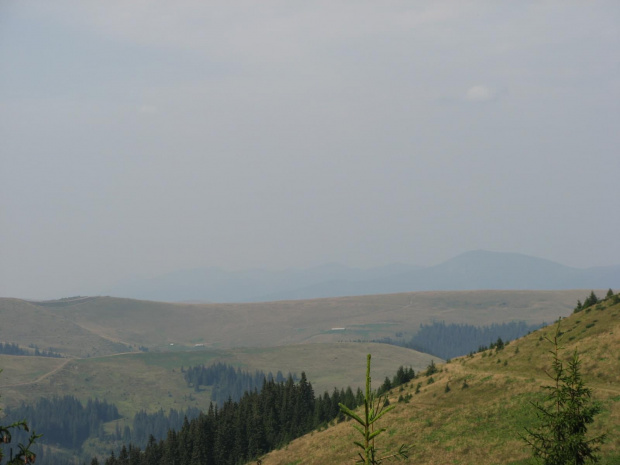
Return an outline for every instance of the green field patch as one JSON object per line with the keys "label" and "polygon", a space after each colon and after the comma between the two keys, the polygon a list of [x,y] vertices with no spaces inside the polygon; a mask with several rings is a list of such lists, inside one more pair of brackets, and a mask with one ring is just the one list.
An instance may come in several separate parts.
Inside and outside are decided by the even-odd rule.
{"label": "green field patch", "polygon": [[209,365],[221,358],[226,356],[222,352],[205,349],[197,351],[189,350],[174,352],[136,354],[136,358],[143,361],[146,365],[162,367],[168,369],[179,369],[182,367],[201,365]]}
{"label": "green field patch", "polygon": [[347,326],[345,330],[347,332],[361,333],[382,332],[388,331],[393,331],[393,328],[399,326],[398,324],[394,323],[374,323],[376,324],[353,325]]}

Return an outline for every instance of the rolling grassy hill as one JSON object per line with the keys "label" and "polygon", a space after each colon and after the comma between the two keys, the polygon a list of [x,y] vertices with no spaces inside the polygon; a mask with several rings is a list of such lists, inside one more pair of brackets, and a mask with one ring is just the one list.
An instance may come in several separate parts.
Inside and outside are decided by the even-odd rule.
{"label": "rolling grassy hill", "polygon": [[[105,297],[87,298],[62,301],[32,302],[16,299],[0,298],[0,341],[17,343],[21,346],[32,344],[76,357],[92,357],[134,351],[141,345],[154,350],[171,350],[171,344],[188,348],[200,343],[209,348],[262,347],[288,344],[368,340],[394,336],[396,332],[411,335],[417,331],[420,324],[436,321],[482,325],[522,319],[530,324],[547,322],[570,313],[577,300],[587,294],[584,290],[565,291],[483,291],[423,292],[291,301],[266,302],[246,304],[180,304]],[[345,331],[333,331],[332,328],[346,328]]]}
{"label": "rolling grassy hill", "polygon": [[[381,425],[388,430],[380,438],[377,445],[384,450],[394,450],[401,444],[412,444],[411,455],[407,463],[442,464],[530,464],[530,451],[518,437],[525,426],[534,424],[535,415],[530,402],[542,399],[540,386],[550,384],[545,372],[551,369],[550,344],[543,339],[554,335],[556,327],[552,325],[511,343],[499,352],[487,350],[472,357],[461,357],[438,367],[440,372],[432,376],[435,382],[429,383],[429,377],[422,376],[400,390],[393,390],[389,396],[390,402],[397,404],[396,409],[388,414]],[[561,321],[563,353],[566,357],[576,349],[581,354],[584,379],[603,408],[590,429],[593,434],[607,433],[608,439],[602,448],[603,464],[620,464],[620,305],[608,302],[573,315]],[[353,463],[357,452],[351,441],[359,439],[350,422],[342,422],[322,431],[315,431],[264,457],[262,465]],[[364,354],[360,352],[356,368],[361,372],[366,368]],[[410,403],[398,403],[398,396],[413,395]],[[420,394],[414,394],[416,383],[422,383]],[[377,373],[372,373],[375,380],[381,380]]]}
{"label": "rolling grassy hill", "polygon": [[300,374],[305,371],[317,394],[339,388],[350,386],[355,389],[364,385],[364,374],[357,369],[356,362],[360,352],[370,351],[376,354],[375,371],[382,376],[392,376],[400,365],[412,366],[416,372],[438,358],[408,349],[385,344],[367,343],[328,343],[324,344],[309,344],[263,348],[244,348],[221,350],[182,351],[159,353],[135,353],[83,359],[56,359],[40,357],[23,357],[0,355],[0,366],[5,370],[0,376],[0,401],[5,405],[15,405],[22,401],[29,403],[41,397],[69,394],[83,400],[96,397],[116,404],[124,417],[131,417],[139,410],[155,411],[172,408],[179,410],[191,406],[207,409],[210,401],[209,389],[197,393],[185,383],[180,368],[203,364],[208,365],[220,361],[252,372],[258,370],[275,374],[279,371]]}
{"label": "rolling grassy hill", "polygon": [[23,348],[32,343],[43,349],[53,348],[58,352],[71,356],[76,356],[80,357],[102,355],[128,351],[128,347],[114,340],[109,339],[78,324],[68,315],[58,311],[59,307],[54,307],[37,304],[18,299],[0,298],[0,317],[2,321],[0,328],[0,341],[16,343]]}
{"label": "rolling grassy hill", "polygon": [[[31,303],[16,299],[0,299],[0,340],[49,347],[70,356],[64,359],[0,355],[0,402],[5,406],[56,395],[71,394],[83,400],[96,397],[117,405],[123,418],[121,426],[138,411],[209,406],[210,390],[196,392],[185,384],[180,367],[221,361],[249,370],[306,372],[317,394],[335,387],[363,386],[365,353],[373,353],[373,375],[377,385],[401,365],[410,366],[419,372],[435,357],[387,344],[348,342],[390,336],[398,332],[415,332],[420,324],[440,319],[449,323],[487,324],[515,320],[537,323],[570,314],[578,298],[583,299],[589,291],[466,291],[462,292],[430,292],[247,304],[176,304],[101,297]],[[521,401],[535,398],[541,378],[543,348],[537,334],[513,343],[498,355],[458,359],[444,366],[433,385],[425,385],[409,404],[400,404],[387,437],[391,442],[416,442],[415,457],[424,463],[448,463],[442,460],[432,462],[436,447],[441,448],[444,460],[453,461],[465,454],[473,459],[454,463],[506,463],[502,460],[483,462],[474,451],[478,443],[472,438],[459,439],[474,420],[482,432],[490,429],[495,454],[514,453],[504,445],[515,431],[508,417],[523,425],[528,417]],[[620,381],[608,373],[620,373],[618,355],[605,357],[593,341],[601,342],[602,348],[612,354],[619,344],[612,332],[619,312],[617,308],[578,313],[579,321],[571,317],[567,335],[597,359],[587,365],[586,371],[601,393],[607,393],[608,417],[619,423],[613,408]],[[341,424],[313,434],[330,447],[324,448],[306,437],[271,455],[264,463],[345,463],[352,456],[350,424]],[[393,392],[392,400],[414,390],[412,384],[402,392]],[[323,459],[298,462],[309,454]],[[149,352],[137,352],[138,345],[151,347]],[[500,427],[511,433],[494,437]],[[470,389],[459,389],[466,378]],[[447,382],[453,388],[449,394],[444,392]],[[612,327],[611,335],[599,330]],[[334,460],[322,454],[333,453]]]}

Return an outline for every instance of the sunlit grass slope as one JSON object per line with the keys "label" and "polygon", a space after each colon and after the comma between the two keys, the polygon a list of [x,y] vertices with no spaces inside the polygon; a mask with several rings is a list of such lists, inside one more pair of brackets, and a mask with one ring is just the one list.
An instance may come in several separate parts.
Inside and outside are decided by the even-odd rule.
{"label": "sunlit grass slope", "polygon": [[[387,430],[376,445],[385,450],[395,450],[401,443],[412,444],[411,455],[408,464],[530,464],[530,451],[519,438],[525,426],[534,424],[535,416],[530,402],[541,399],[541,385],[550,384],[545,372],[551,369],[550,344],[543,339],[553,335],[556,328],[552,325],[509,344],[501,351],[489,351],[456,359],[439,367],[440,372],[430,377],[420,376],[402,390],[396,389],[389,394],[390,402],[398,406],[388,414],[382,424]],[[591,430],[592,434],[607,433],[608,439],[602,448],[603,464],[620,463],[620,307],[608,301],[561,321],[563,353],[566,357],[576,349],[582,357],[582,372],[586,382],[593,390],[593,397],[602,403],[603,412],[597,416]],[[287,446],[264,457],[262,465],[291,464],[353,464],[356,451],[352,441],[359,439],[350,422],[343,422],[300,438]],[[356,368],[362,373],[365,368],[365,354],[360,351]],[[398,403],[398,396],[413,395],[409,403]],[[374,387],[378,386],[382,379],[374,373]],[[419,394],[414,394],[417,383],[422,384]]]}

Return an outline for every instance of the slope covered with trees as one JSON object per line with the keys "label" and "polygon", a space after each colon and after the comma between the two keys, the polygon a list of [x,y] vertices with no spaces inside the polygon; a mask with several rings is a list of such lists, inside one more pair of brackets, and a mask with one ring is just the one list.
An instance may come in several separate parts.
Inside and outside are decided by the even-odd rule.
{"label": "slope covered with trees", "polygon": [[[285,382],[277,383],[273,380],[265,381],[260,393],[256,391],[246,393],[238,402],[228,401],[220,408],[212,404],[209,410],[190,422],[186,419],[179,431],[170,430],[165,440],[157,442],[152,438],[142,452],[136,447],[123,447],[117,457],[112,456],[105,460],[106,465],[129,464],[143,464],[156,465],[177,462],[189,465],[230,464],[237,464],[258,456],[303,434],[336,416],[340,397],[333,400],[330,396],[315,398],[312,386],[302,371],[301,380],[296,384],[290,376]],[[355,402],[354,396],[350,401]]]}
{"label": "slope covered with trees", "polygon": [[[261,370],[257,370],[253,373],[232,366],[224,363],[219,362],[208,366],[202,365],[190,367],[182,370],[188,386],[193,387],[196,392],[200,391],[201,386],[207,386],[211,388],[211,400],[221,405],[229,399],[237,401],[242,397],[245,392],[250,392],[262,388],[264,381],[275,379],[276,382],[282,382],[286,380],[281,371],[278,371],[275,378],[270,371],[267,375]],[[297,375],[289,373],[287,377],[292,377],[294,381],[298,380]]]}
{"label": "slope covered with trees", "polygon": [[[27,418],[31,429],[45,433],[38,443],[47,444],[55,444],[65,448],[78,449],[89,436],[104,436],[103,423],[120,418],[117,407],[109,404],[105,401],[90,400],[84,405],[73,396],[68,395],[63,397],[55,397],[50,399],[42,398],[32,405],[23,404],[16,408],[6,407],[4,422],[15,422]],[[25,439],[20,435],[16,435],[18,440]]]}
{"label": "slope covered with trees", "polygon": [[[363,402],[364,395],[360,389],[354,394],[351,388],[343,389],[334,389],[331,395],[327,392],[316,397],[311,384],[303,371],[297,384],[290,375],[286,381],[276,382],[273,378],[265,379],[261,390],[246,392],[238,402],[228,401],[220,407],[212,404],[207,412],[202,413],[192,421],[185,419],[180,430],[170,430],[165,440],[158,441],[152,436],[143,450],[133,445],[124,445],[118,454],[114,454],[103,461],[107,465],[166,465],[172,463],[182,463],[187,465],[238,464],[254,459],[312,430],[328,428],[329,423],[342,422],[345,418],[340,409],[341,404],[353,409]],[[407,370],[401,366],[392,379],[392,384],[396,386],[411,379],[415,375],[411,369]]]}
{"label": "slope covered with trees", "polygon": [[420,330],[409,341],[405,342],[403,346],[423,352],[432,354],[445,359],[461,356],[477,350],[481,347],[486,346],[500,338],[504,341],[514,340],[541,327],[541,325],[529,325],[521,320],[506,323],[478,326],[466,324],[447,324],[443,322],[435,322],[421,325]]}

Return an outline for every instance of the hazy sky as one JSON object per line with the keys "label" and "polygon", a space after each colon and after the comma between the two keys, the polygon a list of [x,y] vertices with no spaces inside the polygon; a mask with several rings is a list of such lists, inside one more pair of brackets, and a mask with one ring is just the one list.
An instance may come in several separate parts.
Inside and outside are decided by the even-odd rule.
{"label": "hazy sky", "polygon": [[329,262],[366,267],[396,262],[431,265],[473,249],[520,252],[580,267],[620,264],[620,3],[616,1],[294,1],[0,0],[0,296],[43,298],[96,293],[123,277],[156,275],[178,269],[213,266],[229,269],[303,267]]}

